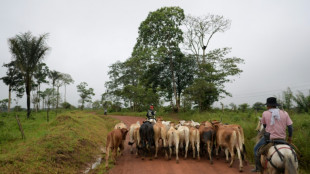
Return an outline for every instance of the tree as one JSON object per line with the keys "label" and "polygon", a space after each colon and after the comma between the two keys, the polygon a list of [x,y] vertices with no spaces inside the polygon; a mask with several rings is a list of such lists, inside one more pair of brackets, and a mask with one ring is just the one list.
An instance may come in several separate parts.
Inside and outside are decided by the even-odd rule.
{"label": "tree", "polygon": [[[52,82],[52,88],[54,89],[53,92],[53,97],[55,97],[55,92],[56,92],[55,88],[56,82],[60,82],[61,76],[62,78],[62,73],[59,72],[55,70],[51,71],[50,71],[48,75]],[[56,102],[54,106],[53,104],[53,108],[55,108]]]}
{"label": "tree", "polygon": [[11,51],[14,61],[16,65],[23,75],[26,92],[27,98],[27,118],[29,118],[31,113],[30,106],[30,94],[32,87],[32,78],[34,73],[38,67],[39,64],[43,59],[49,49],[49,48],[46,44],[47,34],[40,35],[39,37],[32,36],[31,32],[27,32],[14,36],[16,37],[10,38],[8,39],[10,51]]}
{"label": "tree", "polygon": [[230,28],[231,22],[230,20],[226,19],[222,16],[209,14],[209,15],[198,17],[187,15],[183,23],[186,28],[186,30],[184,33],[185,42],[184,40],[185,49],[187,50],[196,57],[197,65],[199,66],[202,64],[206,64],[206,49],[208,48],[210,40],[215,34],[220,32],[224,32]]}
{"label": "tree", "polygon": [[62,80],[65,88],[64,101],[65,103],[66,101],[66,86],[70,84],[73,84],[74,82],[74,81],[70,74],[63,73],[62,76]]}
{"label": "tree", "polygon": [[289,110],[292,108],[292,104],[293,98],[294,97],[293,93],[289,87],[288,87],[286,91],[283,91],[283,108]]}
{"label": "tree", "polygon": [[[139,30],[139,34],[135,48],[134,52],[133,57],[138,56],[141,54],[151,54],[150,62],[158,64],[159,66],[167,61],[170,63],[166,64],[161,71],[170,74],[170,81],[175,99],[177,111],[179,107],[175,74],[175,67],[174,63],[175,59],[180,53],[179,45],[183,40],[183,33],[180,26],[184,18],[184,12],[182,8],[176,7],[164,7],[152,12],[150,12],[147,17],[140,25]],[[154,69],[148,69],[151,71]],[[168,69],[169,71],[164,70]]]}
{"label": "tree", "polygon": [[237,105],[233,103],[230,103],[229,105],[233,111],[236,111],[237,109]]}
{"label": "tree", "polygon": [[24,83],[22,74],[19,69],[15,66],[15,62],[13,61],[9,62],[11,63],[5,64],[2,66],[8,68],[5,76],[1,78],[0,79],[7,85],[9,89],[8,102],[8,112],[10,112],[11,98],[11,92],[13,91],[17,92],[17,97],[22,97],[24,92],[23,81]]}
{"label": "tree", "polygon": [[38,66],[37,70],[34,73],[35,83],[37,90],[36,94],[37,98],[36,101],[37,99],[36,110],[40,109],[39,108],[40,100],[41,96],[40,95],[42,94],[41,89],[41,84],[44,83],[48,83],[48,81],[46,79],[49,73],[49,69],[47,65],[44,63],[39,63]]}
{"label": "tree", "polygon": [[300,91],[296,92],[298,93],[293,97],[294,102],[295,101],[297,105],[298,112],[308,112],[310,108],[310,89],[309,92],[308,96],[307,96],[303,93]]}
{"label": "tree", "polygon": [[46,95],[46,102],[45,102],[47,106],[47,111],[46,109],[47,113],[47,122],[49,122],[49,114],[50,106],[55,104],[56,100],[55,96],[54,95],[54,90],[56,90],[52,88],[48,88],[43,92],[44,94],[45,97]]}
{"label": "tree", "polygon": [[0,111],[3,112],[7,111],[8,107],[9,106],[7,106],[9,99],[2,99],[4,100],[0,100]]}
{"label": "tree", "polygon": [[96,110],[100,108],[101,102],[98,100],[94,101],[92,104],[92,108]]}
{"label": "tree", "polygon": [[77,92],[81,93],[80,94],[82,107],[81,105],[81,108],[83,111],[84,107],[84,103],[87,102],[91,102],[91,96],[93,96],[96,94],[92,91],[94,91],[93,88],[91,88],[87,89],[88,84],[86,82],[82,82],[78,85],[77,86]]}
{"label": "tree", "polygon": [[241,104],[239,106],[239,110],[242,110],[240,111],[245,112],[249,107],[250,106],[246,103]]}
{"label": "tree", "polygon": [[[209,95],[204,97],[203,101],[198,102],[198,104],[207,104],[207,106],[200,106],[201,109],[205,109],[210,108],[211,105],[220,98],[224,97],[226,95],[230,96],[231,95],[225,88],[224,84],[233,81],[233,76],[239,75],[242,71],[237,65],[243,63],[243,59],[235,57],[226,57],[231,52],[231,48],[226,47],[212,50],[206,51],[209,45],[211,39],[216,33],[221,32],[225,32],[230,26],[231,20],[226,19],[222,16],[214,15],[208,15],[203,17],[199,17],[187,16],[184,22],[186,29],[184,36],[185,39],[184,44],[186,50],[190,51],[189,54],[193,55],[196,59],[196,64],[197,68],[195,82],[190,87],[190,89],[197,89],[202,90],[191,93],[198,95],[202,94]],[[202,86],[207,84],[208,88],[202,88]],[[200,98],[200,96],[194,96],[191,98]]]}
{"label": "tree", "polygon": [[265,108],[265,104],[260,102],[257,102],[253,104],[252,108],[257,111],[260,110],[264,110]]}

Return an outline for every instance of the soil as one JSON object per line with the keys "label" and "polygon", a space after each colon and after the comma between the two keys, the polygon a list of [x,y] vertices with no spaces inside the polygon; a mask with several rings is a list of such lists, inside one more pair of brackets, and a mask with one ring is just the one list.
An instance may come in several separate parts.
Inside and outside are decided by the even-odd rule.
{"label": "soil", "polygon": [[[166,160],[164,157],[164,153],[159,153],[158,159],[151,160],[148,158],[142,160],[141,157],[136,158],[135,154],[130,154],[130,147],[128,144],[129,138],[129,134],[127,134],[125,145],[125,148],[123,156],[117,156],[117,164],[113,168],[108,171],[109,174],[206,174],[204,173],[213,174],[235,174],[239,173],[239,160],[236,158],[232,167],[233,168],[228,168],[228,163],[225,163],[225,157],[223,152],[220,156],[220,159],[218,160],[214,157],[214,162],[211,166],[210,162],[206,156],[202,156],[200,160],[194,159],[192,158],[192,154],[188,154],[188,158],[186,160],[179,154],[180,161],[177,165],[174,154],[171,160]],[[122,121],[127,125],[129,130],[130,125],[140,120],[140,125],[144,119],[140,117],[122,116],[111,116],[114,118],[118,119]],[[243,173],[251,173],[252,166],[248,165],[243,162]],[[135,143],[133,146],[135,151]]]}

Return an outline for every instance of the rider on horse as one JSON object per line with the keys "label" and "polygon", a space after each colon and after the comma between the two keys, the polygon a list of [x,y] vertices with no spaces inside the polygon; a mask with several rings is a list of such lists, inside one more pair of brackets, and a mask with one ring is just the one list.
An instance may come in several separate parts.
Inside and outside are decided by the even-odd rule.
{"label": "rider on horse", "polygon": [[267,133],[267,136],[263,136],[254,147],[254,154],[256,167],[251,171],[254,172],[261,172],[262,170],[262,166],[260,160],[260,155],[258,152],[259,148],[263,145],[266,144],[267,140],[266,138],[270,135],[270,140],[285,140],[286,136],[286,126],[288,129],[288,140],[287,138],[288,143],[291,143],[292,139],[293,128],[292,125],[293,123],[287,112],[284,111],[277,108],[277,106],[279,106],[275,97],[269,97],[271,98],[267,98],[267,104],[266,102],[267,108],[268,110],[263,112],[261,122],[263,125]]}

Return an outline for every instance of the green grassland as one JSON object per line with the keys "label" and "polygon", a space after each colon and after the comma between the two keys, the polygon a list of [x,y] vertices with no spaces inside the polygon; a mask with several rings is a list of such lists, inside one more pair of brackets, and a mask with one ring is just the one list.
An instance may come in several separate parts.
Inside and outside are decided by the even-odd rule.
{"label": "green grassland", "polygon": [[51,111],[50,122],[46,122],[46,112],[37,113],[33,113],[31,119],[26,119],[26,113],[17,113],[21,121],[25,133],[26,139],[23,141],[14,114],[1,114],[0,119],[0,173],[78,173],[86,169],[88,164],[95,160],[96,156],[101,153],[100,147],[105,146],[107,132],[111,130],[118,121],[111,118],[88,112],[72,111],[62,113],[57,116]]}

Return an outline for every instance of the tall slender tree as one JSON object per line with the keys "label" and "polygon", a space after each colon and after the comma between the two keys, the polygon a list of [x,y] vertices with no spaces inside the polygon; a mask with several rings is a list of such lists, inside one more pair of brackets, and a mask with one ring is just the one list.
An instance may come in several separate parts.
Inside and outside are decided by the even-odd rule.
{"label": "tall slender tree", "polygon": [[13,91],[17,92],[17,96],[20,97],[22,97],[24,92],[23,82],[23,77],[19,69],[15,66],[15,62],[13,61],[11,62],[2,66],[8,68],[5,76],[1,78],[0,79],[7,85],[9,89],[8,100],[8,112],[10,112],[11,104],[11,99],[12,99],[11,95],[12,91]]}
{"label": "tall slender tree", "polygon": [[32,80],[34,73],[38,67],[39,64],[43,59],[49,49],[49,48],[46,43],[46,41],[48,34],[44,34],[37,37],[32,35],[31,32],[25,32],[27,33],[22,33],[13,37],[8,39],[9,47],[13,57],[13,59],[19,69],[23,75],[27,98],[27,118],[31,117],[30,116],[31,111],[30,106],[31,102],[30,98],[30,94],[32,87]]}
{"label": "tall slender tree", "polygon": [[64,98],[64,102],[66,102],[66,86],[70,84],[73,84],[74,82],[74,81],[70,74],[63,73],[62,75],[62,79],[65,89]]}

